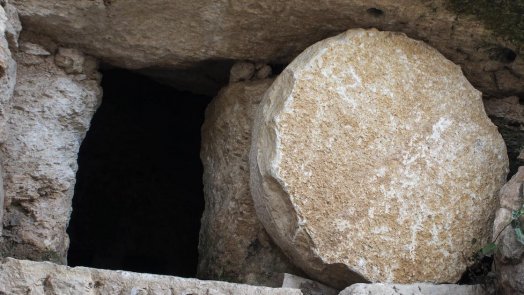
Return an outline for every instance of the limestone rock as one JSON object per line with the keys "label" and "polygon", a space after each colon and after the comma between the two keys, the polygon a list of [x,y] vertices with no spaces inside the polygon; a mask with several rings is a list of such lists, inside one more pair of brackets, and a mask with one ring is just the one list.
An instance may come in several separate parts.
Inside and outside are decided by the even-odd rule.
{"label": "limestone rock", "polygon": [[251,131],[255,110],[264,92],[272,83],[272,79],[263,80],[234,83],[223,89],[207,108],[205,121],[202,128],[202,136],[201,157],[204,169],[203,181],[206,204],[202,219],[199,246],[199,261],[198,276],[203,278],[270,286],[281,286],[280,272],[299,272],[272,242],[256,217],[253,201],[249,189],[249,170],[248,157],[251,141]]}
{"label": "limestone rock", "polygon": [[338,294],[343,295],[447,295],[451,294],[456,295],[487,295],[489,294],[481,285],[461,285],[445,284],[437,285],[422,283],[408,285],[396,284],[382,284],[379,283],[375,284],[355,284],[347,288]]}
{"label": "limestone rock", "polygon": [[[498,279],[498,282],[501,294],[524,294],[524,245],[517,241],[514,229],[510,226],[505,226],[512,221],[512,211],[520,209],[524,202],[524,167],[520,167],[517,173],[513,176],[509,182],[504,185],[500,191],[500,207],[497,211],[493,229],[493,240],[497,239],[497,250],[495,253],[495,268]],[[524,225],[524,219],[520,221]]]}
{"label": "limestone rock", "polygon": [[327,286],[315,281],[307,279],[287,273],[283,273],[283,278],[282,287],[287,288],[300,289],[303,294],[312,295],[336,295],[340,293],[331,287]]}
{"label": "limestone rock", "polygon": [[303,294],[298,290],[282,288],[278,289],[236,284],[214,281],[203,281],[176,277],[119,271],[114,271],[80,267],[73,268],[46,262],[34,262],[7,258],[0,262],[0,293],[5,294],[137,294],[193,294],[226,295],[240,294],[253,295],[298,295]]}
{"label": "limestone rock", "polygon": [[343,287],[359,281],[407,283],[416,282],[456,282],[469,263],[463,257],[469,257],[490,239],[492,223],[497,202],[496,194],[504,182],[507,171],[507,157],[504,143],[496,128],[485,115],[480,94],[465,78],[459,68],[428,45],[408,38],[403,34],[370,30],[351,30],[311,46],[295,59],[274,82],[263,98],[255,121],[251,156],[251,190],[259,218],[270,235],[291,260],[311,276],[332,286]]}
{"label": "limestone rock", "polygon": [[236,82],[250,80],[253,76],[255,73],[255,66],[253,63],[245,62],[236,62],[232,67],[230,71],[230,82]]}
{"label": "limestone rock", "polygon": [[[16,9],[8,4],[0,6],[0,145],[4,142],[6,138],[5,130],[7,118],[11,108],[11,101],[16,80],[16,63],[12,56],[11,49],[16,49],[18,34],[19,21],[16,13]],[[3,220],[4,206],[3,167],[0,167],[0,221]],[[3,228],[2,224],[0,222],[0,237],[2,236]]]}
{"label": "limestone rock", "polygon": [[[524,91],[524,62],[521,43],[515,44],[498,35],[474,18],[456,14],[448,9],[449,0],[424,1],[414,0],[386,0],[380,1],[348,0],[282,1],[278,0],[242,1],[210,0],[193,1],[177,0],[124,1],[80,0],[13,0],[19,9],[26,30],[49,35],[61,44],[79,49],[105,61],[121,67],[136,69],[155,68],[193,68],[205,61],[220,60],[237,60],[264,61],[272,63],[287,63],[303,50],[313,43],[351,28],[376,28],[389,31],[401,31],[413,38],[426,41],[456,63],[462,65],[467,76],[474,86],[485,92],[515,95]],[[227,77],[229,68],[223,68],[223,75]],[[204,79],[206,72],[202,71],[199,75]]]}
{"label": "limestone rock", "polygon": [[[7,127],[8,136],[1,148],[1,159],[4,170],[5,203],[6,209],[3,220],[4,232],[0,242],[0,256],[8,256],[39,260],[49,260],[64,263],[68,244],[66,229],[69,219],[77,166],[77,153],[90,123],[91,118],[100,101],[101,95],[98,72],[94,71],[94,60],[86,58],[91,70],[77,75],[69,75],[55,65],[55,57],[51,55],[35,55],[21,51],[15,56],[18,63],[17,80]],[[25,42],[37,44],[30,39]]]}

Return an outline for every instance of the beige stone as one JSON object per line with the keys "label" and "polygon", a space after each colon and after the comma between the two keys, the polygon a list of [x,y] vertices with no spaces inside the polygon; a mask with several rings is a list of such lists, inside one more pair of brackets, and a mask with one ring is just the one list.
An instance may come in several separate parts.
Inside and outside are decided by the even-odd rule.
{"label": "beige stone", "polygon": [[[105,61],[121,67],[132,68],[193,68],[204,61],[219,60],[237,60],[264,61],[274,63],[287,63],[307,47],[313,43],[351,28],[366,28],[375,27],[382,30],[403,32],[413,38],[426,41],[456,63],[462,65],[467,76],[474,86],[485,92],[516,94],[524,92],[524,61],[519,50],[519,45],[498,36],[474,18],[456,14],[447,9],[450,0],[421,1],[417,0],[317,0],[313,1],[293,0],[228,1],[224,0],[151,0],[147,1],[133,0],[119,1],[95,0],[14,0],[20,11],[26,30],[48,35],[66,46],[78,48]],[[505,50],[513,50],[516,54],[515,61],[497,58]],[[227,77],[229,67],[223,67],[223,75]],[[200,71],[201,80],[210,72]],[[193,88],[198,89],[200,84],[194,83]],[[180,76],[174,79],[184,79]]]}
{"label": "beige stone", "polygon": [[230,82],[236,82],[250,80],[253,76],[255,73],[255,66],[253,63],[247,62],[236,62],[232,67],[230,71]]}
{"label": "beige stone", "polygon": [[300,289],[304,294],[311,295],[337,295],[339,292],[335,289],[315,281],[308,279],[303,278],[292,274],[285,273],[283,274],[282,287],[287,288]]}
{"label": "beige stone", "polygon": [[0,293],[5,294],[97,294],[130,294],[134,295],[143,294],[179,294],[234,295],[238,294],[253,295],[301,295],[300,290],[293,289],[260,287],[213,281],[202,281],[195,279],[189,279],[177,277],[118,271],[105,270],[81,267],[72,268],[47,262],[35,262],[8,258],[1,261],[0,266]]}
{"label": "beige stone", "polygon": [[[5,191],[5,212],[3,220],[4,228],[3,235],[0,239],[0,257],[10,256],[38,260],[48,260],[65,263],[69,241],[66,232],[70,214],[77,167],[77,154],[81,143],[86,133],[95,110],[98,106],[102,95],[99,83],[100,76],[95,69],[95,61],[86,57],[89,70],[77,75],[69,75],[57,66],[53,55],[41,54],[44,50],[38,46],[30,46],[31,50],[21,51],[15,56],[18,63],[17,79],[6,128],[8,136],[0,149]],[[39,44],[29,39],[20,44]]]}
{"label": "beige stone", "polygon": [[491,229],[497,201],[496,194],[505,180],[508,162],[504,143],[496,128],[487,117],[482,105],[481,94],[471,86],[458,67],[425,43],[407,38],[404,34],[367,30],[352,30],[312,45],[296,58],[275,81],[264,97],[255,120],[251,156],[251,187],[257,214],[272,238],[289,257],[307,273],[318,280],[334,286],[343,287],[354,281],[409,283],[414,282],[456,282],[469,263],[463,257],[469,257],[491,238]]}
{"label": "beige stone", "polygon": [[253,201],[249,189],[249,170],[248,157],[251,141],[251,131],[255,110],[264,92],[272,83],[272,79],[234,83],[223,89],[207,108],[205,121],[202,128],[202,136],[201,157],[204,169],[203,181],[206,204],[201,223],[198,276],[203,278],[270,286],[281,286],[280,272],[299,272],[273,243],[256,217]]}
{"label": "beige stone", "polygon": [[340,295],[451,295],[449,294],[458,295],[486,295],[491,294],[486,291],[484,286],[478,285],[460,285],[446,284],[436,285],[424,283],[420,283],[416,284],[407,285],[395,284],[355,284],[340,292]]}

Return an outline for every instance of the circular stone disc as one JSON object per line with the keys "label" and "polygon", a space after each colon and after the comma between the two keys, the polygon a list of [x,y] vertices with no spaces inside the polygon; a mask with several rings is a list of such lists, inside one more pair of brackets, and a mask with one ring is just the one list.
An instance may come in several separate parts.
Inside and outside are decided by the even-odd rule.
{"label": "circular stone disc", "polygon": [[352,30],[320,42],[307,49],[290,64],[266,92],[255,120],[251,157],[251,188],[258,216],[269,234],[287,255],[308,274],[330,285],[341,287],[355,281],[410,283],[415,282],[456,282],[468,265],[468,258],[489,240],[496,193],[505,180],[508,162],[504,143],[496,128],[486,116],[479,91],[475,90],[462,74],[461,69],[425,43],[410,39],[403,34],[360,29]]}

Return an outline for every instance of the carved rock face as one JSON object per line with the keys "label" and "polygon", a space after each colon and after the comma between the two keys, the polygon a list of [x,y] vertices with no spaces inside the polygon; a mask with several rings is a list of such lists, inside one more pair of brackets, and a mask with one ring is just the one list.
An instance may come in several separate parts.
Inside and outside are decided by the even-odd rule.
{"label": "carved rock face", "polygon": [[199,244],[199,278],[214,279],[277,287],[282,285],[281,273],[298,271],[272,242],[257,218],[249,189],[249,153],[251,141],[251,132],[254,114],[264,93],[273,81],[271,78],[258,81],[248,81],[233,83],[223,89],[207,108],[206,119],[202,128],[202,140],[201,157],[204,168],[203,178],[206,207],[202,219]]}
{"label": "carved rock face", "polygon": [[266,93],[255,120],[251,158],[251,188],[257,213],[269,234],[288,256],[306,272],[324,282],[339,287],[355,281],[411,283],[416,282],[456,282],[467,266],[466,259],[489,239],[498,190],[504,182],[507,171],[507,158],[505,145],[498,131],[485,114],[480,93],[471,86],[458,67],[425,43],[410,39],[402,34],[369,30],[351,30],[310,46],[288,66]]}

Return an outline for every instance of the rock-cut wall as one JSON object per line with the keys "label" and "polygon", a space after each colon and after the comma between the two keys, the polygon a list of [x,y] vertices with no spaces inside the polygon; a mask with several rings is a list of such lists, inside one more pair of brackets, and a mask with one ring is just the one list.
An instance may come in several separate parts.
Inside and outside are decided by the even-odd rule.
{"label": "rock-cut wall", "polygon": [[11,107],[5,128],[6,136],[0,149],[1,161],[4,171],[5,209],[3,223],[3,233],[0,239],[0,256],[21,257],[36,260],[47,260],[65,263],[69,241],[66,230],[69,219],[77,166],[77,155],[81,142],[87,131],[91,118],[101,99],[100,76],[96,70],[96,61],[75,50],[50,46],[45,47],[33,41],[23,40],[15,59],[18,63],[14,93],[11,102]]}

